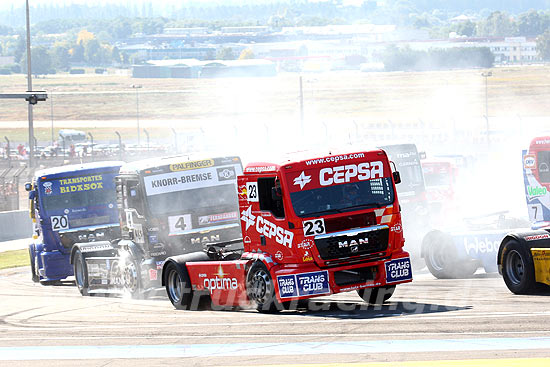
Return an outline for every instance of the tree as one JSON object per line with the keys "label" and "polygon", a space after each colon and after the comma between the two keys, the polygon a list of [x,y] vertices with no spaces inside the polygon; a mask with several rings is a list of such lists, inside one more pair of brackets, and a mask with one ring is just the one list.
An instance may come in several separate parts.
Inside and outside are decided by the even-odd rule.
{"label": "tree", "polygon": [[482,37],[483,36],[504,37],[516,35],[516,26],[507,14],[499,11],[495,11],[488,16],[486,20],[482,23],[480,28]]}
{"label": "tree", "polygon": [[526,13],[520,14],[518,18],[517,24],[518,28],[518,32],[520,36],[534,36],[541,35],[547,29],[549,25],[547,20],[542,14],[535,10],[531,10]]}
{"label": "tree", "polygon": [[466,20],[457,24],[455,30],[458,35],[460,35],[470,37],[474,36],[476,32],[476,24],[470,20]]}
{"label": "tree", "polygon": [[67,71],[69,68],[69,60],[70,56],[69,53],[69,49],[66,45],[56,44],[50,51],[50,55],[53,69]]}
{"label": "tree", "polygon": [[[48,74],[56,72],[52,67],[51,58],[46,47],[40,46],[38,47],[33,47],[31,51],[31,66],[32,74],[37,75],[41,75]],[[22,73],[27,73],[27,59],[26,54],[22,57],[20,65]]]}
{"label": "tree", "polygon": [[234,60],[235,58],[235,56],[232,48],[230,47],[223,47],[217,51],[216,55],[216,59],[221,60]]}
{"label": "tree", "polygon": [[247,48],[242,51],[239,57],[239,60],[249,59],[253,59],[255,58],[254,54],[251,49]]}
{"label": "tree", "polygon": [[538,55],[541,59],[546,61],[550,60],[550,30],[546,30],[544,33],[536,38],[537,50]]}

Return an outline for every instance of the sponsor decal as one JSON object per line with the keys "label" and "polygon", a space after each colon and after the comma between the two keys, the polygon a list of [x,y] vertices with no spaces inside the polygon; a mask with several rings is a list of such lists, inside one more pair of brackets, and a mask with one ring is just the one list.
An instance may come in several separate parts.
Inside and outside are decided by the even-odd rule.
{"label": "sponsor decal", "polygon": [[284,257],[282,251],[281,252],[280,250],[276,252],[275,257],[277,260],[282,261]]}
{"label": "sponsor decal", "polygon": [[250,173],[260,173],[266,171],[275,171],[277,166],[271,165],[267,166],[255,166],[247,167],[245,168],[245,172]]}
{"label": "sponsor decal", "polygon": [[296,246],[299,248],[301,248],[306,250],[311,249],[314,245],[315,244],[313,239],[306,238]]}
{"label": "sponsor decal", "polygon": [[243,240],[244,243],[249,244],[251,243],[251,240],[249,236],[245,236]]}
{"label": "sponsor decal", "polygon": [[464,247],[467,254],[488,253],[498,252],[500,244],[500,240],[491,241],[490,239],[486,237],[481,240],[477,237],[470,241],[472,242],[468,242],[468,238],[464,238]]}
{"label": "sponsor decal", "polygon": [[397,224],[392,227],[391,228],[391,232],[400,233],[402,232],[402,228],[401,224]]}
{"label": "sponsor decal", "polygon": [[227,273],[224,273],[221,264],[218,268],[218,271],[213,278],[205,278],[203,282],[203,286],[210,291],[217,289],[220,290],[234,290],[238,288],[238,282],[236,278],[226,277]]}
{"label": "sponsor decal", "polygon": [[537,240],[546,239],[550,238],[550,234],[537,234],[539,235],[534,235],[526,236],[523,238],[527,241],[532,241]]}
{"label": "sponsor decal", "polygon": [[96,190],[103,189],[103,179],[102,175],[93,175],[91,176],[75,177],[73,178],[61,179],[58,181],[60,186],[59,189],[61,194],[75,192]]}
{"label": "sponsor decal", "polygon": [[44,182],[43,185],[44,189],[44,193],[47,195],[51,195],[53,193],[52,186],[52,182]]}
{"label": "sponsor decal", "polygon": [[222,181],[230,180],[235,179],[236,175],[234,167],[230,166],[231,167],[225,167],[217,168],[218,181]]}
{"label": "sponsor decal", "polygon": [[199,273],[198,276],[200,278],[206,278],[207,276],[207,274],[205,273]]}
{"label": "sponsor decal", "polygon": [[210,159],[206,160],[192,161],[173,164],[170,165],[170,170],[174,172],[176,172],[194,169],[201,168],[210,167],[214,165],[214,161]]}
{"label": "sponsor decal", "polygon": [[283,228],[278,226],[267,219],[260,216],[256,216],[252,214],[252,206],[250,206],[241,213],[241,219],[246,225],[246,231],[250,227],[255,225],[256,230],[261,236],[262,234],[268,239],[274,238],[276,242],[280,244],[289,248],[292,248],[293,233]]}
{"label": "sponsor decal", "polygon": [[149,269],[149,276],[150,280],[157,280],[157,270],[155,269]]}
{"label": "sponsor decal", "polygon": [[96,251],[109,250],[114,248],[109,244],[102,244],[100,245],[93,245],[80,247],[80,251],[83,253],[91,252]]}
{"label": "sponsor decal", "polygon": [[364,162],[357,165],[353,164],[342,166],[330,167],[324,168],[319,171],[319,180],[321,186],[327,186],[331,185],[351,182],[351,180],[355,178],[358,180],[366,180],[384,177],[383,166],[382,161],[376,161],[372,162]]}
{"label": "sponsor decal", "polygon": [[259,200],[257,182],[248,182],[246,183],[246,187],[247,201],[250,202],[259,202]]}
{"label": "sponsor decal", "polygon": [[62,216],[51,216],[50,218],[52,231],[58,231],[64,229],[68,229],[69,227],[69,222],[67,214]]}
{"label": "sponsor decal", "polygon": [[246,200],[248,198],[247,194],[246,185],[241,185],[240,187],[239,185],[238,192],[239,200],[241,199]]}
{"label": "sponsor decal", "polygon": [[537,145],[543,145],[550,144],[550,140],[546,139],[542,139],[540,140],[536,140],[535,143]]}
{"label": "sponsor decal", "polygon": [[548,191],[546,187],[538,186],[528,186],[527,189],[529,198],[532,199],[538,197],[545,196],[548,192]]}
{"label": "sponsor decal", "polygon": [[294,185],[299,185],[301,190],[304,188],[307,183],[311,182],[311,176],[305,175],[305,173],[303,170],[300,175],[294,179]]}
{"label": "sponsor decal", "polygon": [[282,298],[313,295],[317,295],[330,293],[328,278],[328,271],[324,270],[324,271],[277,276],[277,280],[279,288],[279,296]]}
{"label": "sponsor decal", "polygon": [[535,155],[531,154],[526,154],[523,161],[524,163],[524,168],[527,169],[534,169],[536,166],[536,160]]}
{"label": "sponsor decal", "polygon": [[163,261],[156,261],[156,268],[157,270],[161,270],[165,262],[165,260],[161,260]]}
{"label": "sponsor decal", "polygon": [[199,225],[206,225],[214,223],[229,221],[238,219],[238,212],[234,211],[235,212],[229,212],[223,213],[204,216],[200,216],[198,219],[199,221]]}
{"label": "sponsor decal", "polygon": [[306,250],[304,255],[302,259],[304,263],[305,262],[312,262],[313,260],[313,258],[308,250]]}
{"label": "sponsor decal", "polygon": [[392,283],[412,279],[412,274],[410,260],[408,257],[393,260],[385,262],[386,278],[386,283]]}

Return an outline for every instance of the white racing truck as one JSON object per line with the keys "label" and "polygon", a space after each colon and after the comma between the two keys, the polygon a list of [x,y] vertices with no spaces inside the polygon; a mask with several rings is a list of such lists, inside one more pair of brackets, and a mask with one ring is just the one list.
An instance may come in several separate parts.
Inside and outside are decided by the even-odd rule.
{"label": "white racing truck", "polygon": [[160,274],[164,261],[167,257],[203,250],[206,244],[226,243],[230,241],[232,247],[242,248],[237,192],[237,176],[243,173],[239,157],[204,158],[179,156],[166,158],[158,158],[124,164],[115,180],[120,224],[121,238],[109,241],[78,243],[73,246],[71,257],[77,286],[82,295],[97,293],[124,293],[136,298],[146,297],[151,291],[161,287]]}

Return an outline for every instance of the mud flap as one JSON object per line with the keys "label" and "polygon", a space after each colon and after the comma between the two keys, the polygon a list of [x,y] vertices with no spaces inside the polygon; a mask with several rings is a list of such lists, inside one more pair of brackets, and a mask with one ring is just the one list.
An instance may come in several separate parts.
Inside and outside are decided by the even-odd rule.
{"label": "mud flap", "polygon": [[534,262],[535,278],[536,282],[542,283],[550,285],[550,248],[531,248],[531,254]]}

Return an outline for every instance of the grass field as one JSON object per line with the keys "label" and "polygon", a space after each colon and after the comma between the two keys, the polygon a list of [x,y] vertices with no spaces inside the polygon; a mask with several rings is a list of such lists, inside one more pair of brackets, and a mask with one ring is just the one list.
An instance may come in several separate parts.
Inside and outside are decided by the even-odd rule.
{"label": "grass field", "polygon": [[30,266],[29,254],[27,248],[22,250],[17,250],[2,252],[0,252],[0,270],[3,269],[17,267],[26,266]]}
{"label": "grass field", "polygon": [[[130,137],[137,135],[135,127],[139,108],[140,127],[147,129],[152,139],[170,136],[171,128],[188,129],[206,125],[213,121],[223,121],[229,124],[255,124],[278,121],[300,121],[299,74],[284,74],[271,78],[169,79],[137,79],[124,75],[69,75],[65,74],[41,77],[33,80],[33,89],[51,92],[50,99],[35,106],[34,115],[36,134],[39,141],[50,141],[52,115],[54,122],[54,134],[61,128],[79,127],[94,134],[96,140],[113,139],[113,121],[117,121],[116,129],[123,135]],[[328,121],[353,120],[367,128],[390,123],[396,126],[413,126],[419,119],[433,124],[442,119],[480,118],[485,115],[485,78],[481,76],[482,69],[430,72],[405,72],[383,73],[339,72],[303,75],[304,116],[307,121]],[[487,105],[490,116],[550,116],[550,66],[525,66],[492,69],[492,76],[487,79]],[[27,137],[27,105],[25,101],[11,100],[0,100],[0,137],[7,136],[14,141],[25,141]],[[26,91],[26,78],[22,75],[0,76],[0,92],[5,93]],[[142,85],[138,90],[132,85]]]}

